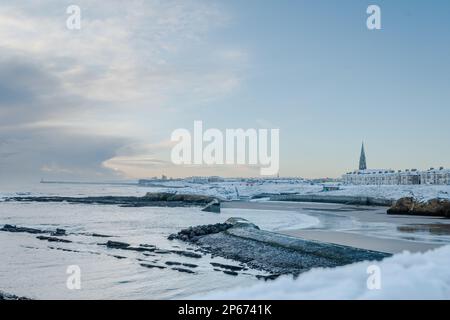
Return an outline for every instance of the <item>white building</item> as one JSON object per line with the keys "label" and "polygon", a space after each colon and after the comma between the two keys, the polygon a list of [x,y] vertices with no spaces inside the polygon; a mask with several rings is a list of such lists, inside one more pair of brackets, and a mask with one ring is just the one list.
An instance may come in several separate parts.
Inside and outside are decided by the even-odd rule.
{"label": "white building", "polygon": [[415,185],[421,183],[421,179],[420,172],[415,169],[402,171],[398,171],[382,169],[368,169],[364,170],[359,170],[342,175],[342,179],[345,184],[364,185]]}
{"label": "white building", "polygon": [[357,185],[416,185],[420,184],[439,185],[450,185],[450,170],[442,167],[438,169],[431,168],[426,171],[419,171],[416,169],[409,169],[396,171],[389,169],[366,169],[366,160],[364,146],[362,146],[359,166],[359,170],[347,173],[342,176],[343,183]]}
{"label": "white building", "polygon": [[450,171],[449,169],[445,169],[442,167],[438,168],[440,169],[430,168],[429,170],[423,171],[420,174],[421,184],[442,185],[450,185]]}

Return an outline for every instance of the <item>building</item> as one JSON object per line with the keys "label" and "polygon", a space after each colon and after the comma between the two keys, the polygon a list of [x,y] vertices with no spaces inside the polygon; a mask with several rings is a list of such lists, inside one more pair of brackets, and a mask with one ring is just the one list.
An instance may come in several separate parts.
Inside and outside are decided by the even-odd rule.
{"label": "building", "polygon": [[449,169],[445,169],[442,167],[438,168],[440,169],[431,168],[428,170],[420,172],[420,179],[422,184],[429,185],[440,185],[444,184],[449,185],[450,183],[450,171]]}
{"label": "building", "polygon": [[364,170],[359,170],[352,172],[343,175],[343,181],[345,184],[362,185],[396,185],[400,184],[400,175],[393,170],[377,169],[368,169]]}
{"label": "building", "polygon": [[426,171],[419,171],[416,169],[407,169],[403,171],[401,170],[395,171],[391,169],[367,169],[366,158],[364,144],[362,144],[358,170],[344,174],[342,178],[343,183],[355,185],[416,185],[420,184],[433,185],[450,185],[450,170],[442,167],[438,169],[431,168]]}
{"label": "building", "polygon": [[224,178],[217,176],[203,177],[205,176],[194,176],[192,177],[186,178],[185,181],[187,182],[199,184],[215,183],[220,182],[224,182],[225,180]]}

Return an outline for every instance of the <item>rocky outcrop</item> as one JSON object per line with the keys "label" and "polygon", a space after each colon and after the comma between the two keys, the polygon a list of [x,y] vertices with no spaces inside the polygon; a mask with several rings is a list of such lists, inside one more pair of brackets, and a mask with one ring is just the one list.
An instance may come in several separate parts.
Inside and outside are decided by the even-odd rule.
{"label": "rocky outcrop", "polygon": [[142,199],[145,201],[156,201],[177,202],[181,202],[185,203],[201,205],[205,205],[213,201],[219,201],[215,198],[210,196],[190,194],[184,194],[162,193],[147,193]]}
{"label": "rocky outcrop", "polygon": [[216,199],[215,199],[210,203],[206,206],[206,207],[202,209],[202,211],[207,212],[216,213],[220,213],[221,211],[220,202]]}
{"label": "rocky outcrop", "polygon": [[[5,224],[0,230],[1,231],[5,232],[18,233],[41,234],[49,234],[49,235],[54,237],[61,236],[65,236],[69,235],[66,231],[65,229],[58,228],[55,230],[44,230],[33,228],[17,226],[15,225]],[[113,236],[94,233],[71,233],[69,234],[76,235],[80,235],[92,237],[97,237],[106,238],[111,237]]]}
{"label": "rocky outcrop", "polygon": [[72,243],[72,241],[64,239],[56,238],[57,237],[42,236],[38,236],[37,239],[50,242],[54,242],[67,243]]}
{"label": "rocky outcrop", "polygon": [[[40,240],[52,242],[71,243],[72,241],[64,239],[58,238],[55,236],[66,236],[66,229],[59,229],[59,228],[54,231],[48,230],[42,230],[33,228],[23,227],[13,225],[5,224],[0,230],[1,231],[6,232],[17,233],[21,233],[38,234],[37,239]],[[46,236],[43,234],[48,234],[52,236]]]}
{"label": "rocky outcrop", "polygon": [[411,197],[406,197],[398,200],[393,204],[391,208],[387,210],[387,214],[410,215],[433,216],[450,218],[450,201],[446,199],[433,199],[423,202],[417,200]]}
{"label": "rocky outcrop", "polygon": [[[222,224],[192,227],[181,231],[175,235],[171,235],[169,239],[177,239],[193,243],[199,246],[203,252],[233,260],[243,263],[250,268],[266,271],[276,275],[283,274],[292,274],[296,275],[315,267],[334,267],[366,260],[380,260],[390,255],[385,253],[314,241],[310,241],[261,230],[256,226],[244,219],[232,218]],[[237,270],[227,270],[233,272]]]}
{"label": "rocky outcrop", "polygon": [[0,301],[5,300],[32,300],[30,299],[25,297],[21,297],[14,295],[5,293],[5,292],[0,291]]}
{"label": "rocky outcrop", "polygon": [[6,232],[19,233],[42,234],[47,233],[49,233],[47,231],[31,228],[24,227],[20,227],[13,225],[5,224],[1,229],[0,227],[0,231]]}
{"label": "rocky outcrop", "polygon": [[87,197],[59,197],[55,196],[43,197],[13,197],[5,199],[5,201],[34,202],[65,202],[75,204],[86,204],[109,205],[118,205],[124,207],[145,207],[149,206],[160,207],[175,207],[198,206],[204,206],[215,200],[219,202],[218,198],[201,195],[179,194],[160,192],[162,193],[147,193],[144,197],[126,196],[109,196]]}
{"label": "rocky outcrop", "polygon": [[219,224],[206,225],[191,227],[182,230],[176,234],[172,234],[167,238],[170,240],[178,239],[183,241],[190,242],[195,242],[200,239],[200,237],[221,232],[233,227],[233,224],[229,223],[217,223]]}

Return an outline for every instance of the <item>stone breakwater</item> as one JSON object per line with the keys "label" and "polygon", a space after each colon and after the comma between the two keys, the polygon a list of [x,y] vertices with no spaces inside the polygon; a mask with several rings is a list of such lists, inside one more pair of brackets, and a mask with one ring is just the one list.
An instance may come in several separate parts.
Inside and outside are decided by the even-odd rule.
{"label": "stone breakwater", "polygon": [[200,206],[205,206],[216,202],[220,207],[220,202],[217,198],[209,196],[184,194],[165,193],[161,193],[147,193],[144,197],[126,196],[109,196],[87,197],[61,197],[57,196],[29,197],[14,197],[6,198],[5,201],[32,202],[65,202],[75,204],[86,204],[109,205],[118,205],[122,207],[145,207],[149,206],[158,207],[177,207]]}
{"label": "stone breakwater", "polygon": [[203,252],[244,263],[249,268],[266,271],[274,275],[289,274],[296,275],[317,267],[335,267],[367,260],[381,260],[391,254],[320,242],[305,240],[262,230],[253,224],[244,219],[238,218],[230,218],[225,223],[221,224],[191,227],[168,237],[172,240],[179,240],[192,243],[200,247]]}
{"label": "stone breakwater", "polygon": [[332,203],[354,205],[383,206],[391,206],[395,201],[390,199],[386,199],[370,197],[356,196],[344,196],[322,195],[309,195],[290,194],[286,195],[274,195],[270,196],[270,201],[279,201],[302,202],[309,202],[328,203]]}
{"label": "stone breakwater", "polygon": [[387,212],[388,214],[405,215],[409,215],[432,216],[450,218],[450,201],[445,199],[433,199],[423,202],[422,202],[411,197],[405,197],[397,200]]}

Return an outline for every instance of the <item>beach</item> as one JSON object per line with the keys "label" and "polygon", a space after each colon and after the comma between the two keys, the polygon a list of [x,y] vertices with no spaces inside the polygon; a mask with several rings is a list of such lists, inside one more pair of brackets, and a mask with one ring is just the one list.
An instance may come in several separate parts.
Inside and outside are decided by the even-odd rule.
{"label": "beach", "polygon": [[437,217],[419,217],[390,215],[386,214],[387,207],[359,206],[324,203],[273,202],[266,201],[256,202],[236,202],[222,203],[225,208],[264,210],[272,210],[300,212],[320,220],[320,223],[311,227],[296,229],[298,228],[278,230],[279,233],[304,239],[343,245],[395,254],[405,251],[414,252],[423,252],[443,246],[450,240],[450,220]]}

